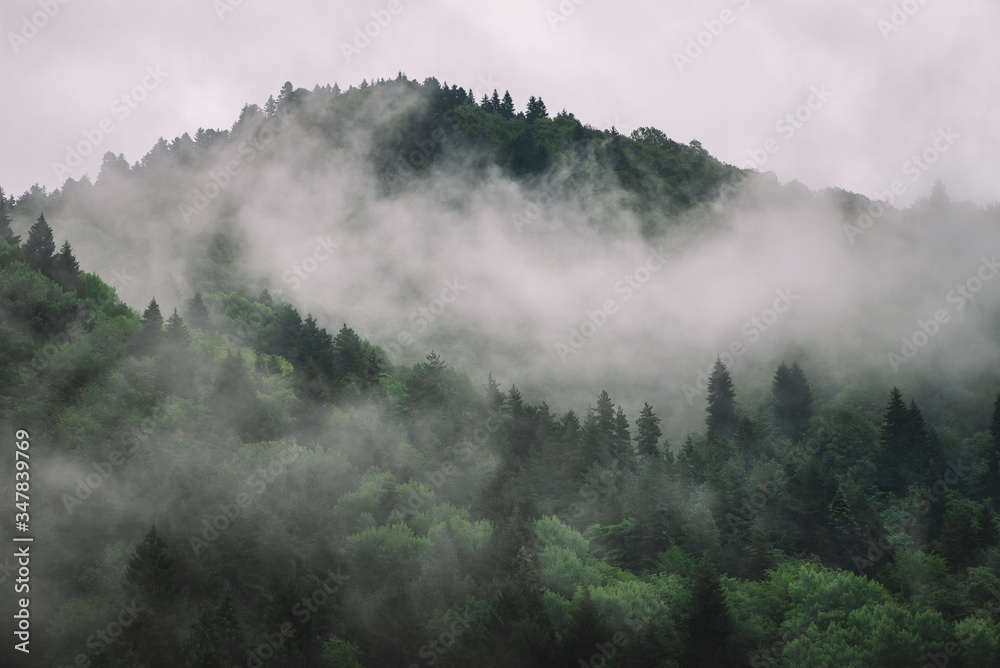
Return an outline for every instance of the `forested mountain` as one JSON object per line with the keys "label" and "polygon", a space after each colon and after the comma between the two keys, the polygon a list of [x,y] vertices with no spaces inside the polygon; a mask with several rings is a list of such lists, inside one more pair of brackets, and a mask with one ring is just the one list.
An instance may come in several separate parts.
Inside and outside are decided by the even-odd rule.
{"label": "forested mountain", "polygon": [[[532,97],[520,113],[508,93],[482,96],[430,79],[421,84],[400,77],[355,87],[284,88],[262,107],[247,105],[233,127],[160,142],[135,165],[109,152],[98,176],[0,199],[0,417],[9,434],[28,432],[30,468],[6,456],[2,488],[13,499],[21,471],[30,482],[32,659],[38,666],[847,666],[1000,666],[1000,338],[995,256],[999,210],[951,201],[942,184],[908,210],[835,189],[819,193],[718,162],[696,141],[684,145],[649,127],[629,134],[594,129]],[[18,574],[10,555],[0,571],[8,587]]]}

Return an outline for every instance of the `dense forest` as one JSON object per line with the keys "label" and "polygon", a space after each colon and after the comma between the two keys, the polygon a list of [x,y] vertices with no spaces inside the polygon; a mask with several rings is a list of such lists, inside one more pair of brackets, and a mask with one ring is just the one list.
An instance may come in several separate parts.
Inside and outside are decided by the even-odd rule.
{"label": "dense forest", "polygon": [[[356,197],[387,201],[430,187],[431,180],[504,178],[532,193],[586,202],[578,222],[607,241],[631,230],[601,223],[613,208],[627,210],[644,245],[678,233],[685,243],[721,233],[728,210],[819,201],[852,222],[873,200],[834,189],[817,195],[716,161],[699,143],[679,144],[652,127],[622,134],[583,125],[566,111],[551,116],[539,97],[518,112],[509,94],[482,96],[429,79],[421,84],[400,77],[349,88],[284,89],[262,107],[247,105],[231,130],[206,130],[158,144],[135,165],[109,152],[95,182],[70,179],[54,193],[38,186],[15,198],[0,194],[0,417],[8,434],[30,434],[32,666],[149,667],[700,666],[1000,666],[1000,378],[996,363],[998,313],[977,302],[975,316],[991,338],[967,378],[897,374],[880,349],[880,366],[845,372],[798,341],[751,365],[717,354],[691,407],[698,421],[672,424],[662,396],[616,398],[627,377],[578,389],[591,399],[578,405],[540,382],[500,384],[508,370],[467,364],[478,337],[404,358],[362,328],[373,319],[360,303],[309,311],[293,280],[280,281],[253,262],[235,202],[266,182],[296,199],[295,182],[266,169],[291,154],[306,183],[312,171],[360,153],[371,178]],[[918,244],[932,215],[997,231],[998,210],[951,202],[941,183],[914,207],[885,213],[909,244]],[[148,256],[150,265],[179,267],[177,276],[114,281],[115,255]],[[517,208],[500,223],[516,236],[538,225],[532,209]],[[345,201],[347,224],[365,233],[370,203]],[[3,493],[15,497],[14,454],[4,457]],[[6,590],[18,571],[9,555],[0,572]],[[927,353],[913,362],[948,366],[947,356]],[[319,282],[304,263],[295,279]],[[151,299],[127,304],[117,289]]]}

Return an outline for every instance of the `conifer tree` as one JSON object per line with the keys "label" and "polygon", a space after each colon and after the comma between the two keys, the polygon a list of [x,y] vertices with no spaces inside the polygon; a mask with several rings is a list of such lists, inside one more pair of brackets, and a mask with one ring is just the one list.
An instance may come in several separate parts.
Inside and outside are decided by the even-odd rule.
{"label": "conifer tree", "polygon": [[177,563],[166,542],[159,536],[154,523],[142,541],[136,547],[125,569],[125,586],[129,594],[135,597],[153,611],[163,611],[172,603],[179,589],[177,580],[178,572]]}
{"label": "conifer tree", "polygon": [[508,91],[506,91],[504,96],[499,105],[498,110],[501,116],[506,119],[513,119],[516,113],[514,103]]}
{"label": "conifer tree", "polygon": [[60,252],[53,257],[52,264],[52,278],[57,282],[68,292],[75,292],[80,288],[79,271],[79,266],[78,262],[74,256],[69,242],[66,240],[61,248]]}
{"label": "conifer tree", "polygon": [[662,433],[659,427],[660,421],[648,403],[645,403],[636,422],[637,435],[636,440],[639,454],[648,458],[660,458],[659,441]]}
{"label": "conifer tree", "polygon": [[190,340],[190,335],[183,319],[179,316],[176,307],[167,322],[163,337],[164,342],[170,345],[175,346],[186,347]]}
{"label": "conifer tree", "polygon": [[775,399],[774,413],[778,428],[795,443],[801,440],[807,433],[812,412],[813,397],[810,386],[797,362],[790,369],[783,361],[777,369],[772,384],[772,393]]}
{"label": "conifer tree", "polygon": [[893,387],[890,394],[890,401],[884,414],[879,436],[881,451],[880,461],[884,472],[882,478],[885,482],[886,489],[899,493],[905,489],[906,481],[900,469],[907,462],[908,452],[908,439],[911,433],[910,414],[897,387]]}
{"label": "conifer tree", "polygon": [[8,210],[8,205],[5,193],[0,187],[0,237],[12,245],[16,245],[20,243],[20,237],[14,234],[10,226],[11,220]]}
{"label": "conifer tree", "polygon": [[735,665],[730,654],[730,648],[735,628],[726,597],[719,580],[719,575],[705,558],[698,568],[692,590],[690,614],[685,635],[685,660],[681,663],[688,668],[722,668]]}
{"label": "conifer tree", "polygon": [[137,352],[142,355],[150,355],[155,352],[160,342],[162,336],[163,320],[160,310],[155,298],[153,298],[144,312],[142,319],[142,328],[139,334],[139,339],[137,347]]}
{"label": "conifer tree", "polygon": [[24,247],[24,257],[29,267],[47,276],[52,277],[53,256],[55,251],[55,245],[52,230],[42,214],[32,226],[29,231],[29,235]]}
{"label": "conifer tree", "polygon": [[735,403],[735,394],[730,374],[721,359],[717,359],[708,383],[707,432],[708,441],[719,438],[726,439],[732,437],[738,424],[738,419]]}
{"label": "conifer tree", "polygon": [[198,329],[205,329],[209,323],[209,314],[203,300],[202,294],[198,291],[194,296],[189,303],[186,318],[191,327]]}

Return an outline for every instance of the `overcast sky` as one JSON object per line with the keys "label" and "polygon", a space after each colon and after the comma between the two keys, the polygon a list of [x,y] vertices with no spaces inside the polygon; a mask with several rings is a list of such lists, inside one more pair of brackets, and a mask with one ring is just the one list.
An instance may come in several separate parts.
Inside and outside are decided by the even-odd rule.
{"label": "overcast sky", "polygon": [[[298,88],[336,82],[345,88],[366,78],[393,78],[399,70],[418,80],[431,76],[481,92],[508,89],[521,109],[530,95],[542,96],[552,114],[564,108],[592,126],[626,131],[653,125],[680,142],[696,139],[725,162],[774,171],[782,181],[797,179],[814,188],[837,186],[874,196],[898,179],[907,185],[903,205],[928,192],[935,177],[943,179],[954,197],[982,204],[999,199],[1000,123],[998,79],[1000,7],[995,0],[819,1],[723,0],[696,3],[643,0],[510,0],[499,2],[444,0],[383,0],[329,3],[312,0],[187,0],[156,3],[115,0],[0,0],[0,186],[17,195],[36,182],[52,188],[63,184],[53,163],[67,163],[67,147],[95,148],[69,175],[96,177],[102,154],[110,150],[136,162],[161,135],[168,140],[201,127],[230,127],[245,102],[262,104],[288,80]],[[934,164],[905,163],[925,152]]]}

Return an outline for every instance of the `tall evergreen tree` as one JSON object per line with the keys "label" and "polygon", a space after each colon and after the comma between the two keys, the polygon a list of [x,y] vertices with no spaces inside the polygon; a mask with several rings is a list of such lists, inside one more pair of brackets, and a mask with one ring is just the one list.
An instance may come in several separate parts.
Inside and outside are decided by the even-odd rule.
{"label": "tall evergreen tree", "polygon": [[717,359],[708,382],[708,405],[706,411],[707,437],[709,441],[718,438],[732,438],[738,423],[735,401],[735,394],[730,374],[721,359]]}
{"label": "tall evergreen tree", "polygon": [[779,430],[794,442],[801,440],[807,433],[812,412],[813,397],[810,386],[797,362],[790,368],[783,361],[777,369],[772,384],[772,391],[775,401],[774,413]]}
{"label": "tall evergreen tree", "polygon": [[137,352],[142,355],[150,355],[154,353],[159,345],[162,336],[163,322],[163,318],[155,298],[153,298],[144,312],[142,319],[142,328],[139,334],[139,339],[137,347]]}
{"label": "tall evergreen tree", "polygon": [[125,569],[125,587],[129,594],[136,598],[153,611],[163,611],[171,605],[179,589],[178,580],[178,565],[166,542],[160,537],[154,523],[144,538],[136,547]]}
{"label": "tall evergreen tree", "polygon": [[513,100],[508,91],[506,91],[501,102],[500,102],[498,110],[501,116],[506,119],[511,119],[515,117],[516,112]]}
{"label": "tall evergreen tree", "polygon": [[20,237],[14,234],[10,226],[11,220],[8,211],[8,205],[5,193],[0,187],[0,238],[2,238],[10,244],[15,245],[20,243]]}
{"label": "tall evergreen tree", "polygon": [[637,435],[636,440],[639,454],[648,458],[660,459],[659,440],[662,434],[659,427],[660,421],[648,403],[645,403],[636,422]]}
{"label": "tall evergreen tree", "polygon": [[687,668],[723,668],[736,665],[731,655],[732,640],[735,628],[730,610],[716,570],[704,559],[697,570],[692,590],[691,605],[685,636],[685,660],[681,663]]}
{"label": "tall evergreen tree", "polygon": [[24,247],[24,257],[29,267],[47,276],[52,277],[53,256],[55,251],[55,245],[52,230],[42,214],[32,226],[29,231],[29,235]]}
{"label": "tall evergreen tree", "polygon": [[908,466],[909,451],[908,444],[911,433],[910,413],[898,388],[893,387],[890,394],[890,400],[885,412],[879,434],[879,441],[881,449],[880,461],[884,472],[882,478],[886,489],[898,493],[904,491],[907,481],[902,469]]}
{"label": "tall evergreen tree", "polygon": [[548,113],[545,105],[541,98],[537,98],[530,96],[527,108],[526,119],[530,122],[535,120],[548,118]]}
{"label": "tall evergreen tree", "polygon": [[163,337],[164,342],[171,345],[180,346],[186,346],[190,341],[190,335],[184,322],[175,308],[167,322]]}
{"label": "tall evergreen tree", "polygon": [[192,628],[192,633],[187,645],[188,665],[194,668],[218,668],[224,666],[242,665],[246,661],[248,632],[247,628],[240,618],[236,597],[231,585],[227,583],[220,594],[214,601],[203,601],[198,618]]}
{"label": "tall evergreen tree", "polygon": [[61,248],[60,252],[53,257],[52,264],[52,278],[57,282],[68,292],[75,292],[80,288],[79,270],[79,266],[78,262],[74,256],[69,242],[66,240]]}
{"label": "tall evergreen tree", "polygon": [[187,321],[191,327],[198,329],[205,329],[209,323],[209,313],[204,303],[202,294],[198,291],[194,296],[189,303],[186,316]]}

